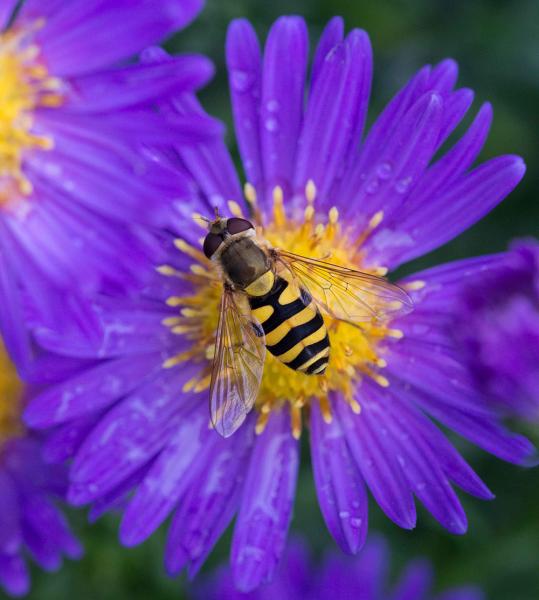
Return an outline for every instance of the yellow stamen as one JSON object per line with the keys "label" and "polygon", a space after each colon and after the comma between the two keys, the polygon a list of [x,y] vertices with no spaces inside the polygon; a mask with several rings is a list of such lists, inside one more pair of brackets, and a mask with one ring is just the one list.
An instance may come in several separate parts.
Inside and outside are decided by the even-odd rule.
{"label": "yellow stamen", "polygon": [[317,191],[314,181],[311,179],[307,182],[305,190],[305,196],[307,200],[308,203],[312,205],[313,204],[316,197]]}
{"label": "yellow stamen", "polygon": [[425,281],[417,280],[409,282],[408,282],[403,285],[404,289],[408,291],[417,291],[422,289],[425,287],[426,283]]}
{"label": "yellow stamen", "polygon": [[8,439],[21,433],[23,429],[20,417],[22,393],[23,389],[22,384],[0,338],[0,445]]}
{"label": "yellow stamen", "polygon": [[12,29],[0,34],[0,176],[3,180],[3,186],[0,192],[0,207],[6,206],[31,194],[33,190],[32,185],[23,172],[23,159],[25,154],[33,149],[50,150],[54,145],[54,141],[50,138],[38,135],[33,132],[33,113],[40,107],[56,108],[63,104],[64,98],[61,92],[62,86],[61,80],[50,76],[44,65],[37,62],[39,55],[39,48],[29,43],[34,32],[44,24],[40,20],[24,29]]}
{"label": "yellow stamen", "polygon": [[239,204],[235,201],[231,200],[232,201],[228,201],[228,207],[231,213],[236,217],[242,218],[244,217],[243,212]]}

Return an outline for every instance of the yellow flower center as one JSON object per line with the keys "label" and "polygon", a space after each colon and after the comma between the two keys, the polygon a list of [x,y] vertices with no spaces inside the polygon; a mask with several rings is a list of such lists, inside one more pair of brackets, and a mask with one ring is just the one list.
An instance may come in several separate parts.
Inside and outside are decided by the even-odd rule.
{"label": "yellow flower center", "polygon": [[37,107],[58,107],[64,99],[58,92],[61,86],[61,81],[49,76],[47,69],[39,61],[39,48],[30,41],[36,29],[41,28],[43,24],[40,20],[31,27],[23,29],[12,29],[0,34],[0,207],[8,204],[21,194],[28,195],[32,192],[32,185],[23,173],[22,164],[24,152],[33,149],[51,149],[53,144],[50,138],[33,133],[33,113]]}
{"label": "yellow flower center", "polygon": [[0,338],[0,445],[10,438],[22,432],[22,427],[20,416],[22,392],[23,387],[15,368],[6,351]]}
{"label": "yellow flower center", "polygon": [[[266,353],[264,372],[255,408],[258,412],[257,433],[262,431],[272,411],[288,403],[291,409],[293,434],[298,438],[301,432],[301,418],[303,409],[308,409],[310,402],[318,401],[326,421],[331,422],[331,412],[327,397],[329,391],[338,391],[354,412],[359,413],[361,408],[354,396],[354,391],[363,377],[368,376],[385,388],[390,383],[382,373],[386,363],[384,356],[388,341],[402,338],[402,332],[377,321],[362,323],[358,326],[332,319],[329,315],[323,314],[330,339],[330,360],[324,375],[309,375],[290,369],[270,353]],[[387,268],[363,268],[362,245],[384,218],[381,212],[374,215],[363,235],[351,237],[351,233],[339,220],[338,210],[334,207],[324,216],[316,214],[314,202],[317,191],[312,181],[305,188],[306,208],[298,217],[288,217],[284,209],[282,189],[276,187],[273,194],[274,207],[271,221],[263,223],[257,212],[255,189],[246,183],[245,195],[253,213],[258,233],[272,245],[307,257],[326,260],[338,266],[356,269],[379,276],[386,275]],[[179,277],[192,283],[195,292],[187,296],[175,296],[168,299],[168,304],[179,308],[179,316],[165,319],[164,324],[170,327],[174,333],[187,337],[192,344],[191,349],[168,359],[163,365],[168,369],[188,360],[199,362],[202,368],[196,377],[185,384],[184,391],[202,391],[209,387],[219,308],[223,284],[214,264],[199,250],[181,240],[176,240],[177,248],[194,260],[189,273],[183,273],[165,265],[158,269],[163,275]],[[236,202],[229,202],[229,209],[234,216],[243,217],[241,208]],[[194,214],[195,222],[207,229],[200,215]]]}

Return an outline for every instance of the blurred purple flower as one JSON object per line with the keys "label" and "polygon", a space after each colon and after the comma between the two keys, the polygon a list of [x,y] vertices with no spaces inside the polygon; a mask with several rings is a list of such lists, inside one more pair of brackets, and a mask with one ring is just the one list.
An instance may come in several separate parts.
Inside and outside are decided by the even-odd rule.
{"label": "blurred purple flower", "polygon": [[499,267],[465,288],[462,295],[462,308],[455,330],[461,342],[474,378],[478,386],[488,399],[496,404],[509,414],[535,420],[539,419],[539,243],[534,240],[522,240],[514,243]]}
{"label": "blurred purple flower", "polygon": [[[137,299],[103,294],[92,306],[105,334],[96,346],[75,330],[66,336],[41,327],[35,337],[48,354],[41,376],[53,384],[35,398],[25,414],[28,424],[40,428],[55,427],[45,450],[49,461],[72,459],[70,499],[75,504],[92,503],[92,519],[117,506],[124,511],[119,537],[126,546],[139,544],[172,514],[165,556],[166,569],[173,575],[186,568],[192,577],[236,514],[230,562],[237,587],[249,591],[270,578],[284,549],[294,501],[303,408],[309,426],[313,469],[320,507],[330,532],[345,552],[356,553],[365,541],[368,519],[367,488],[388,517],[405,529],[416,524],[415,495],[450,533],[464,534],[468,521],[452,484],[481,499],[493,496],[433,420],[504,460],[522,464],[534,449],[527,439],[506,431],[494,410],[478,394],[462,360],[461,349],[446,329],[453,321],[462,287],[494,269],[504,257],[475,258],[427,270],[401,281],[416,303],[414,312],[389,323],[366,323],[362,329],[328,319],[332,355],[323,381],[293,371],[269,355],[256,407],[233,437],[225,440],[209,429],[208,388],[221,287],[213,264],[202,255],[199,213],[210,216],[216,204],[224,214],[238,214],[251,208],[270,243],[312,256],[330,255],[340,265],[381,273],[437,247],[467,228],[505,197],[524,174],[522,159],[505,155],[471,169],[487,134],[492,110],[485,104],[466,133],[447,153],[430,165],[435,153],[463,117],[473,98],[470,90],[453,90],[458,70],[453,60],[421,69],[387,107],[361,142],[371,80],[371,53],[368,35],[355,29],[343,40],[343,22],[336,18],[329,23],[315,52],[307,107],[303,107],[308,44],[305,22],[298,17],[279,18],[270,33],[262,60],[253,28],[245,20],[232,23],[226,44],[236,129],[247,178],[245,205],[233,163],[222,141],[177,148],[178,167],[198,182],[199,201],[184,205],[175,246],[163,235],[169,258]],[[197,108],[183,97],[164,108],[172,115]]]}
{"label": "blurred purple flower", "polygon": [[[70,316],[83,326],[89,313],[80,307],[84,298],[102,284],[124,287],[134,282],[134,271],[139,272],[156,250],[143,227],[165,223],[172,200],[188,195],[187,182],[143,147],[200,140],[219,130],[211,119],[199,115],[179,116],[167,123],[153,109],[157,100],[197,89],[213,74],[210,62],[201,56],[178,56],[164,64],[127,63],[128,58],[168,36],[195,18],[203,0],[118,0],[111,2],[104,0],[28,0],[17,10],[17,0],[3,0],[0,10],[0,284],[0,324],[6,343],[21,369],[29,359],[30,348],[23,325],[29,321],[47,319],[49,323],[60,323],[70,309]],[[7,327],[18,322],[20,327]]]}
{"label": "blurred purple flower", "polygon": [[25,557],[30,556],[43,570],[54,571],[60,568],[63,555],[73,559],[82,557],[82,547],[70,531],[67,522],[56,504],[56,500],[65,498],[67,486],[67,471],[64,466],[45,464],[41,456],[42,442],[40,437],[25,432],[20,421],[20,412],[23,389],[13,366],[4,350],[0,338],[0,584],[8,594],[15,596],[24,595],[30,588],[30,579]]}
{"label": "blurred purple flower", "polygon": [[396,584],[390,590],[387,583],[389,567],[389,553],[385,541],[378,537],[369,540],[361,554],[356,558],[348,557],[329,552],[320,564],[315,563],[302,540],[294,539],[289,543],[274,579],[270,584],[246,594],[236,590],[231,569],[223,568],[207,581],[193,587],[190,597],[197,600],[302,600],[483,600],[484,596],[479,588],[469,586],[450,589],[440,594],[432,594],[434,574],[430,562],[424,559],[417,559],[409,563]]}

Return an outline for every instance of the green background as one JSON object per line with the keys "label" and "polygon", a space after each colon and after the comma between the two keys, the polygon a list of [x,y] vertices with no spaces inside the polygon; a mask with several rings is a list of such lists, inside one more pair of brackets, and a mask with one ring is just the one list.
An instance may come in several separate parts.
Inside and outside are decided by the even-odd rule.
{"label": "green background", "polygon": [[[449,57],[457,59],[461,67],[459,84],[476,90],[476,99],[471,114],[487,99],[494,105],[494,122],[482,159],[509,152],[523,156],[529,168],[519,188],[483,221],[446,246],[409,266],[407,270],[476,254],[503,250],[514,236],[539,235],[538,175],[539,171],[538,118],[539,94],[539,1],[511,1],[421,0],[417,1],[273,0],[207,0],[206,8],[198,20],[166,45],[172,51],[202,52],[212,58],[217,68],[216,78],[201,97],[207,109],[229,125],[229,142],[234,151],[223,52],[227,24],[232,18],[244,16],[250,19],[263,37],[274,19],[283,14],[302,14],[307,20],[313,42],[317,39],[326,21],[335,14],[344,16],[347,28],[362,27],[369,32],[374,50],[375,70],[369,121],[419,67]],[[437,588],[469,582],[482,585],[491,600],[536,600],[539,596],[539,469],[526,470],[506,464],[463,442],[462,452],[498,498],[486,503],[460,494],[470,521],[469,534],[459,537],[449,535],[423,510],[419,509],[418,526],[413,532],[402,531],[381,514],[374,501],[370,502],[370,530],[384,532],[391,545],[393,578],[412,556],[427,556],[435,563]],[[72,521],[87,548],[84,561],[66,564],[59,574],[43,574],[34,569],[32,599],[124,600],[184,598],[188,584],[184,578],[168,579],[162,570],[163,529],[137,549],[123,549],[117,542],[118,517],[112,515],[90,527],[81,513],[73,513]],[[303,454],[292,530],[305,535],[318,556],[334,545],[325,528],[317,506],[307,450]],[[228,557],[229,534],[216,547],[201,577]],[[539,443],[537,427],[514,424]]]}

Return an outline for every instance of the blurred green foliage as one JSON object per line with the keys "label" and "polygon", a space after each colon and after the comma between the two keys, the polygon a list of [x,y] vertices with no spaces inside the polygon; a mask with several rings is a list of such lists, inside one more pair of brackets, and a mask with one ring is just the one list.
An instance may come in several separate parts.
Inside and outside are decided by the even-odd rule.
{"label": "blurred green foliage", "polygon": [[[249,18],[263,37],[274,19],[283,14],[302,14],[308,21],[312,41],[317,39],[326,21],[335,14],[344,16],[347,28],[361,27],[369,31],[374,49],[375,69],[370,121],[406,80],[423,64],[436,62],[449,56],[458,60],[461,70],[459,85],[473,88],[477,96],[472,115],[486,99],[494,103],[494,122],[482,159],[503,153],[516,153],[524,157],[529,169],[520,187],[483,221],[445,247],[405,268],[411,270],[471,255],[503,250],[514,236],[539,235],[539,143],[539,2],[535,0],[417,0],[413,2],[398,0],[207,0],[206,8],[195,24],[166,44],[172,52],[201,52],[211,57],[216,66],[216,79],[201,95],[205,107],[229,125],[229,143],[233,145],[223,49],[228,21],[240,16]],[[470,522],[468,535],[457,537],[449,535],[423,510],[419,509],[418,528],[412,532],[400,530],[381,514],[374,502],[370,502],[370,530],[383,532],[391,543],[393,576],[413,556],[423,555],[434,561],[438,588],[469,582],[483,585],[490,600],[536,600],[539,596],[539,469],[526,470],[506,464],[462,442],[463,453],[498,498],[488,504],[461,494]],[[78,600],[111,600],[182,599],[189,583],[183,578],[171,580],[163,573],[162,558],[165,534],[162,529],[140,548],[122,549],[117,542],[118,517],[110,516],[90,527],[82,514],[74,512],[72,521],[86,544],[86,557],[82,562],[66,564],[60,573],[53,575],[34,571],[34,585],[30,598],[37,600],[61,600],[74,597]],[[313,486],[308,451],[304,451],[292,529],[305,535],[318,556],[334,546],[320,515]],[[201,577],[227,558],[230,535],[220,541]],[[515,425],[539,443],[538,428]]]}

